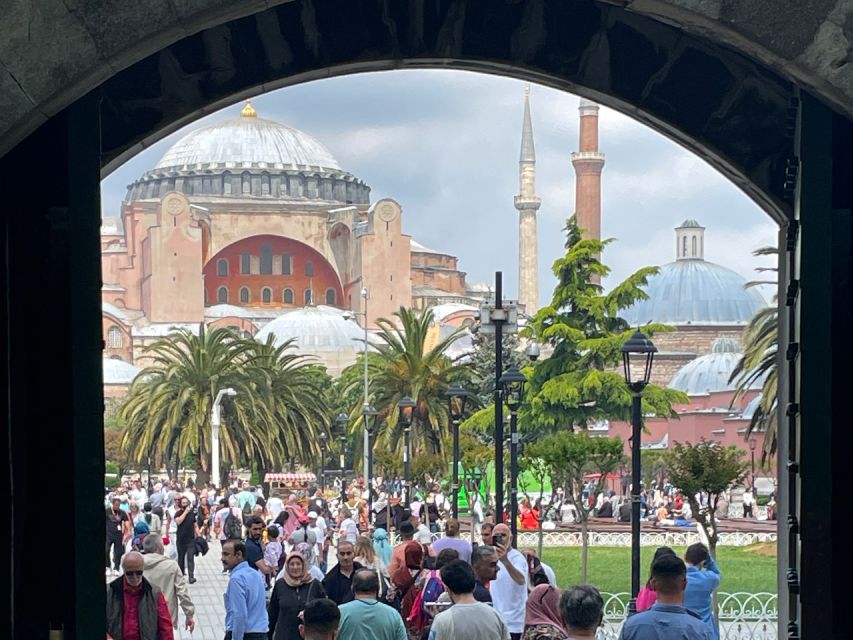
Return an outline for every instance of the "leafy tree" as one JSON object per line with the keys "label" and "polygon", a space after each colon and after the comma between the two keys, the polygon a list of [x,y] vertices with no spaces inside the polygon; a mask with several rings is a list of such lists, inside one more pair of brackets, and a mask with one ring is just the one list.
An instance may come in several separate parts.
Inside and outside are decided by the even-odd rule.
{"label": "leafy tree", "polygon": [[[544,534],[543,529],[543,523],[547,518],[548,512],[554,511],[559,512],[561,502],[558,498],[558,485],[551,483],[551,490],[546,509],[542,507],[545,503],[545,481],[554,475],[551,467],[542,457],[530,455],[531,448],[526,448],[519,461],[520,469],[534,478],[539,486],[538,496],[532,499],[525,479],[524,473],[520,474],[518,480],[521,491],[536,513],[538,540],[538,557],[542,556]],[[534,446],[533,451],[537,451]]]}
{"label": "leafy tree", "polygon": [[[476,395],[481,407],[491,407],[493,417],[493,407],[495,384],[495,335],[475,332],[472,341],[474,349],[469,355],[469,363],[472,370],[477,372],[478,377],[473,379],[465,386]],[[525,355],[519,349],[519,340],[517,335],[511,334],[505,334],[502,339],[502,362],[504,370],[511,366],[524,367],[528,361]]]}
{"label": "leafy tree", "polygon": [[[463,333],[462,327],[430,348],[427,341],[433,319],[432,310],[417,311],[401,307],[394,315],[395,320],[381,318],[376,321],[379,329],[373,346],[376,352],[368,354],[369,393],[370,403],[378,410],[375,447],[389,449],[402,458],[404,435],[402,426],[398,424],[398,403],[406,395],[416,401],[410,433],[413,461],[423,454],[444,455],[441,444],[446,435],[449,421],[445,391],[466,369],[466,365],[452,363],[445,352]],[[363,397],[356,394],[363,383],[356,373],[363,364],[357,363],[345,370],[343,376],[349,381],[343,392],[350,398],[359,398],[347,409],[351,417],[351,432],[361,434]],[[355,438],[356,446],[361,447],[361,438]]]}
{"label": "leafy tree", "polygon": [[[762,463],[775,454],[777,443],[777,420],[776,416],[778,380],[776,361],[778,346],[778,324],[777,295],[773,296],[773,304],[758,311],[745,328],[742,339],[744,348],[743,354],[728,380],[737,384],[732,400],[732,406],[754,387],[756,382],[763,380],[761,391],[761,398],[747,428],[746,439],[755,431],[765,433],[762,455]],[[763,247],[753,252],[754,256],[778,255],[778,247]],[[752,281],[746,284],[746,287],[768,284],[776,284],[776,279]],[[761,271],[777,272],[775,267],[763,267],[756,270]]]}
{"label": "leafy tree", "polygon": [[[465,474],[466,490],[470,494],[479,491],[481,496],[485,496],[487,509],[491,502],[491,480],[489,476],[489,469],[494,460],[494,443],[488,436],[474,431],[463,423],[460,427],[460,457]],[[480,474],[480,480],[478,484],[471,475],[474,470],[478,470]]]}
{"label": "leafy tree", "polygon": [[[528,377],[528,406],[522,408],[520,424],[525,429],[530,425],[551,430],[566,428],[585,428],[591,423],[601,420],[630,420],[631,396],[621,372],[621,348],[634,331],[619,315],[620,311],[647,297],[643,289],[649,277],[657,273],[657,267],[644,267],[605,294],[598,281],[611,271],[598,259],[612,240],[583,239],[573,215],[566,223],[566,254],[554,262],[553,271],[558,280],[550,305],[539,310],[527,331],[553,346],[552,356],[535,363]],[[678,391],[649,384],[643,394],[643,414],[676,418],[672,404],[688,402],[687,396]],[[647,335],[672,329],[666,325],[648,324],[642,328]]]}
{"label": "leafy tree", "polygon": [[564,499],[575,507],[582,534],[581,581],[586,583],[588,572],[588,521],[592,508],[584,498],[585,476],[589,474],[599,474],[593,490],[595,496],[604,489],[607,475],[615,470],[623,460],[623,442],[618,438],[604,438],[592,437],[585,431],[575,432],[563,430],[544,437],[528,445],[525,456],[528,460],[539,459],[544,467],[550,470],[552,487],[564,487]]}
{"label": "leafy tree", "polygon": [[[718,537],[715,515],[720,495],[734,484],[740,481],[747,467],[741,459],[745,454],[735,446],[725,447],[703,439],[697,444],[685,443],[675,443],[665,459],[670,480],[684,495],[689,502],[694,516],[708,537],[710,553],[715,556]],[[702,507],[696,497],[702,492],[708,496],[708,507]]]}

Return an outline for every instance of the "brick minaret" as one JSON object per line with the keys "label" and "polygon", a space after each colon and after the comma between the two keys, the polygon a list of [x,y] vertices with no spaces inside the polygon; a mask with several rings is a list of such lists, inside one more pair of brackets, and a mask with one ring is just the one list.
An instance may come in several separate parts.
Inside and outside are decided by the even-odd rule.
{"label": "brick minaret", "polygon": [[579,108],[580,121],[579,134],[579,151],[572,153],[572,161],[576,174],[576,195],[575,210],[578,225],[583,231],[583,237],[601,239],[601,175],[605,162],[605,155],[598,150],[598,105],[581,98]]}
{"label": "brick minaret", "polygon": [[526,313],[533,315],[538,309],[538,270],[537,247],[537,224],[536,215],[542,201],[536,195],[536,181],[535,152],[529,102],[529,87],[525,87],[525,96],[521,146],[519,164],[519,195],[514,197],[514,204],[519,214],[519,301],[525,308]]}

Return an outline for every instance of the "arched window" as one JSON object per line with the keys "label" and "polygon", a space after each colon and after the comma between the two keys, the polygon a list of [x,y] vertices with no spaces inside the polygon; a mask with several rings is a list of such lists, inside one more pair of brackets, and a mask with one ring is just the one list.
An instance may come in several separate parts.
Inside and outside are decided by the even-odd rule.
{"label": "arched window", "polygon": [[313,264],[311,261],[306,261],[305,266],[305,274],[307,277],[311,277],[314,275]]}
{"label": "arched window", "polygon": [[283,300],[284,304],[293,304],[294,300],[294,294],[292,289],[287,288],[283,290]]}
{"label": "arched window", "polygon": [[220,259],[217,263],[217,276],[228,276],[229,268],[227,259]]}
{"label": "arched window", "polygon": [[313,290],[309,288],[304,291],[304,303],[307,307],[307,305],[312,305],[313,303]]}
{"label": "arched window", "polygon": [[121,330],[118,326],[113,325],[109,328],[107,338],[107,343],[109,348],[115,349],[123,347],[123,338]]}
{"label": "arched window", "polygon": [[696,257],[697,255],[697,238],[694,234],[694,236],[692,236],[692,257]]}
{"label": "arched window", "polygon": [[327,288],[325,295],[325,301],[327,305],[336,305],[336,291],[332,288]]}
{"label": "arched window", "polygon": [[262,304],[270,304],[272,300],[272,291],[269,287],[262,288]]}
{"label": "arched window", "polygon": [[217,304],[228,304],[228,291],[227,287],[219,287],[217,291]]}
{"label": "arched window", "polygon": [[259,267],[261,275],[272,275],[272,253],[270,245],[265,244],[261,245],[260,254]]}
{"label": "arched window", "polygon": [[239,292],[239,298],[241,303],[245,304],[250,302],[250,295],[248,287],[242,287]]}
{"label": "arched window", "polygon": [[685,235],[682,240],[682,257],[687,257],[687,238]]}
{"label": "arched window", "polygon": [[223,195],[230,195],[232,192],[232,187],[231,176],[230,172],[225,172],[222,177],[223,191]]}
{"label": "arched window", "polygon": [[282,275],[289,275],[292,273],[292,269],[291,256],[288,253],[282,254],[282,267],[281,271]]}
{"label": "arched window", "polygon": [[251,180],[249,172],[243,172],[242,177],[242,194],[251,194]]}
{"label": "arched window", "polygon": [[240,274],[246,275],[251,273],[251,255],[248,253],[242,253],[240,259],[241,257],[241,261]]}

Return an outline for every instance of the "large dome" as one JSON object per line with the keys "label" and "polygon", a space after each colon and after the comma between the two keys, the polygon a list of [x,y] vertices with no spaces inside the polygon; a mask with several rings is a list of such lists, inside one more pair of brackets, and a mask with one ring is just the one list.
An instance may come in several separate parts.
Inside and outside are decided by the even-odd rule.
{"label": "large dome", "polygon": [[650,278],[646,290],[649,299],[640,301],[620,314],[631,326],[641,326],[651,322],[679,325],[731,325],[746,324],[767,303],[755,288],[745,288],[746,280],[737,273],[717,264],[704,260],[704,229],[694,220],[686,220],[677,230],[677,260],[661,266],[658,273]]}
{"label": "large dome", "polygon": [[251,106],[247,105],[240,117],[228,119],[190,132],[171,147],[155,166],[155,170],[162,169],[201,166],[221,166],[239,168],[265,167],[274,168],[301,167],[316,167],[340,171],[341,167],[326,147],[310,135],[276,122],[257,117]]}

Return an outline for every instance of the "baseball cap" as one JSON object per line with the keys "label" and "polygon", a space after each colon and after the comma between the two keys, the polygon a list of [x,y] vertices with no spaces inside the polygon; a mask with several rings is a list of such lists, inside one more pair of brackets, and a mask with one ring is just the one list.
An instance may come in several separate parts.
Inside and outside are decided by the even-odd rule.
{"label": "baseball cap", "polygon": [[310,519],[315,519],[319,516],[318,515],[315,511],[310,511],[307,516],[309,520]]}

